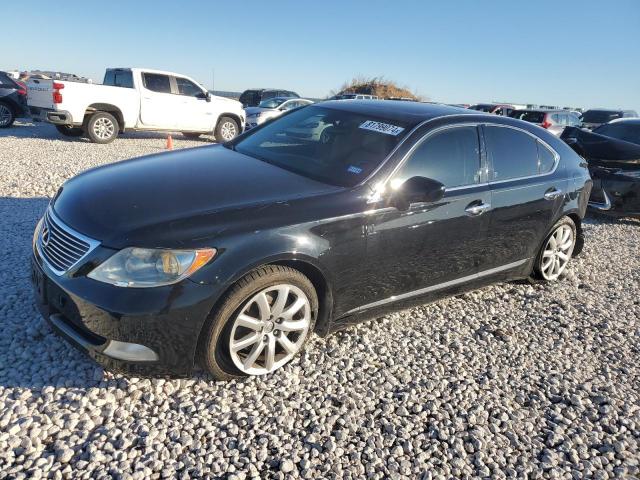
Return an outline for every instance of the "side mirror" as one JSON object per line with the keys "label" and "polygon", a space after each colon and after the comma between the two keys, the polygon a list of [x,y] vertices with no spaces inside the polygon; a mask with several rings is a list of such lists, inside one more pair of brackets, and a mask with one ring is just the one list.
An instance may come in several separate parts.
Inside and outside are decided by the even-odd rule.
{"label": "side mirror", "polygon": [[205,94],[205,98],[207,102],[211,102],[211,94],[208,90]]}
{"label": "side mirror", "polygon": [[445,191],[445,186],[440,182],[429,178],[418,176],[414,176],[405,181],[402,185],[392,193],[392,202],[398,209],[405,210],[413,203],[424,203],[437,202],[443,198]]}

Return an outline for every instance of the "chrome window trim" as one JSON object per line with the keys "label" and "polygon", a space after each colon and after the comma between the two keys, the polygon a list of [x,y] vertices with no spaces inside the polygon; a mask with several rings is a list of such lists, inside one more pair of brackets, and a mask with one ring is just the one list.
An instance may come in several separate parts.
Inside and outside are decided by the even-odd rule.
{"label": "chrome window trim", "polygon": [[397,295],[392,296],[385,299],[370,303],[347,311],[344,315],[352,314],[361,311],[410,298],[424,294],[444,289],[453,286],[465,283],[497,273],[515,268],[524,264],[531,259],[526,258],[521,260],[483,271],[438,284]]}
{"label": "chrome window trim", "polygon": [[[494,185],[502,183],[535,178],[551,175],[557,170],[560,160],[560,156],[555,149],[550,146],[546,141],[526,130],[515,126],[484,122],[483,126],[507,128],[525,133],[541,143],[551,151],[554,156],[555,160],[554,166],[549,172],[526,176],[509,178],[510,179],[496,180],[488,180],[489,185]],[[493,164],[487,166],[490,171],[493,171]],[[489,159],[488,148],[487,150],[487,163]]]}
{"label": "chrome window trim", "polygon": [[65,270],[60,270],[55,267],[46,259],[46,255],[43,254],[41,242],[42,240],[41,234],[42,230],[42,225],[37,235],[36,248],[39,255],[42,260],[52,272],[58,276],[62,276],[76,266],[92,252],[101,242],[87,236],[70,227],[54,214],[53,208],[49,206],[45,214],[52,218],[58,227],[67,233],[78,238],[90,245],[87,251]]}

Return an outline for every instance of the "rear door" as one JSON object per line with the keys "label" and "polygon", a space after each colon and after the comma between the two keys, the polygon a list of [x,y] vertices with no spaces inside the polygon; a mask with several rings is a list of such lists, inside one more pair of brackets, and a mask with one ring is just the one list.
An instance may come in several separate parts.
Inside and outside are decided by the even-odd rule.
{"label": "rear door", "polygon": [[548,145],[524,130],[509,126],[488,124],[482,127],[486,147],[489,170],[489,182],[491,190],[491,207],[487,247],[480,269],[484,270],[517,263],[522,264],[537,253],[538,248],[562,207],[567,189],[567,183],[562,168],[558,167],[559,157]]}
{"label": "rear door", "polygon": [[140,94],[140,119],[143,126],[148,128],[171,129],[178,125],[178,116],[173,113],[179,111],[181,106],[181,97],[172,93],[171,80],[169,75],[149,72],[141,72],[142,80],[142,84]]}
{"label": "rear door", "polygon": [[363,286],[366,303],[376,303],[395,296],[410,296],[427,287],[434,287],[475,274],[484,251],[489,219],[490,191],[484,179],[477,126],[473,125],[460,125],[441,129],[430,133],[419,142],[387,184],[392,190],[413,176],[421,176],[438,180],[446,186],[446,193],[441,201],[430,203],[416,203],[403,210],[393,207],[374,209],[368,216],[367,257]]}

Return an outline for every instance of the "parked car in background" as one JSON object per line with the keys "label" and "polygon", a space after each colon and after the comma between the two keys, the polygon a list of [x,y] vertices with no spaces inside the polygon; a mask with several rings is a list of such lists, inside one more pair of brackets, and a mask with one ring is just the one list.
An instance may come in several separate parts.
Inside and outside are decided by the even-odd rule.
{"label": "parked car in background", "polygon": [[379,98],[378,96],[369,94],[353,93],[344,93],[333,96],[330,100],[378,100]]}
{"label": "parked car in background", "polygon": [[0,71],[0,128],[7,128],[12,125],[17,117],[26,116],[28,112],[27,107],[27,88],[25,84],[16,80],[5,72]]}
{"label": "parked car in background", "polygon": [[534,123],[546,129],[556,136],[560,136],[567,126],[579,126],[581,123],[579,117],[572,113],[564,110],[551,110],[527,109],[525,110],[515,110],[509,115],[510,117]]}
{"label": "parked car in background", "polygon": [[277,97],[300,98],[300,96],[295,92],[282,89],[250,89],[245,91],[240,95],[239,100],[244,108],[251,107],[257,107],[262,101]]}
{"label": "parked car in background", "polygon": [[[534,276],[544,281],[557,281],[584,243],[581,226],[591,185],[585,162],[563,142],[546,131],[517,120],[439,105],[389,101],[328,101],[294,110],[225,144],[163,153],[91,169],[65,182],[51,202],[33,236],[32,275],[38,308],[55,330],[107,367],[140,375],[190,374],[197,360],[217,380],[267,374],[285,365],[301,350],[314,331],[323,336],[363,320],[491,283]],[[320,137],[306,141],[288,136],[289,131],[320,122],[328,126]]]}
{"label": "parked car in background", "polygon": [[137,68],[107,68],[102,85],[45,79],[30,79],[28,103],[33,116],[44,118],[55,125],[59,132],[67,136],[86,136],[95,143],[109,143],[126,130],[154,130],[179,131],[189,138],[195,138],[203,134],[213,134],[218,142],[229,141],[243,131],[245,119],[241,104],[237,101],[214,96],[192,79],[177,73]]}
{"label": "parked car in background", "polygon": [[571,146],[576,152],[587,160],[593,183],[589,206],[606,214],[640,217],[640,118],[624,118],[602,125],[591,132],[576,128],[567,128],[561,138]]}
{"label": "parked car in background", "polygon": [[601,109],[589,109],[583,113],[581,119],[582,122],[581,127],[592,130],[603,124],[607,123],[613,120],[621,118],[633,118],[638,117],[637,111],[629,110]]}
{"label": "parked car in background", "polygon": [[308,105],[313,103],[311,100],[298,98],[284,97],[277,97],[266,100],[264,100],[256,107],[249,107],[245,108],[246,120],[246,129],[251,129],[263,123],[268,120],[275,118],[285,112],[299,107]]}
{"label": "parked car in background", "polygon": [[468,107],[469,109],[478,111],[488,113],[505,116],[509,116],[515,109],[514,105],[502,104],[476,104]]}

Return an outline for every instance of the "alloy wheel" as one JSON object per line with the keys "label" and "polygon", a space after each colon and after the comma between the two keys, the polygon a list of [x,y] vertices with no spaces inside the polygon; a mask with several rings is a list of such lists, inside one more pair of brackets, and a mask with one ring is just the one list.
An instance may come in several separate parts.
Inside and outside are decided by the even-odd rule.
{"label": "alloy wheel", "polygon": [[563,272],[572,254],[574,246],[574,234],[572,228],[567,225],[561,225],[550,235],[545,246],[542,256],[540,268],[542,275],[546,280],[556,280]]}
{"label": "alloy wheel", "polygon": [[311,308],[309,299],[300,288],[289,284],[280,284],[265,288],[256,294],[243,304],[233,322],[229,342],[229,352],[234,365],[245,374],[260,375],[274,371],[290,361],[301,349],[308,335],[311,323]]}
{"label": "alloy wheel", "polygon": [[96,137],[100,138],[102,140],[106,140],[112,137],[115,131],[115,126],[111,120],[103,117],[96,120],[93,125],[93,131]]}
{"label": "alloy wheel", "polygon": [[236,127],[234,123],[229,121],[227,121],[222,124],[220,128],[220,132],[222,137],[225,141],[229,141],[236,137],[237,131]]}
{"label": "alloy wheel", "polygon": [[10,122],[12,117],[12,113],[10,109],[6,105],[0,104],[0,127],[8,126]]}

